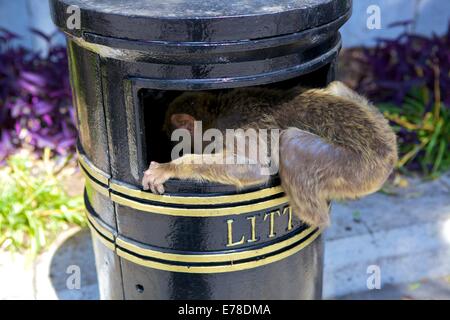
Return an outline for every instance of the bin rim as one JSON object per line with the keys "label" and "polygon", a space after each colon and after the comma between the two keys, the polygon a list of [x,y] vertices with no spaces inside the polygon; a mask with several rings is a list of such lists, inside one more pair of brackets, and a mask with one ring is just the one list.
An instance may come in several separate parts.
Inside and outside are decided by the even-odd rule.
{"label": "bin rim", "polygon": [[[151,1],[143,0],[132,1],[122,0],[50,0],[50,6],[54,23],[65,32],[80,38],[85,32],[106,36],[122,38],[130,40],[151,41],[202,42],[252,40],[280,36],[315,28],[333,21],[351,12],[352,0],[258,0],[250,2],[242,0],[215,1],[185,0],[170,1],[156,0]],[[66,20],[74,13],[68,7],[75,6],[80,9],[81,29],[70,29]]]}

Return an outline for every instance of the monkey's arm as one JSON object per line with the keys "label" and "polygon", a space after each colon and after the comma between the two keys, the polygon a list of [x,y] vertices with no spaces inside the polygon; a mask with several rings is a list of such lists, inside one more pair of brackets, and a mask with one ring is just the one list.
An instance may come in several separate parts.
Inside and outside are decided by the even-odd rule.
{"label": "monkey's arm", "polygon": [[228,157],[223,154],[218,154],[214,155],[210,154],[201,155],[197,154],[190,154],[184,156],[169,163],[160,164],[152,162],[149,169],[144,173],[143,186],[144,190],[150,189],[153,193],[162,194],[165,192],[163,185],[166,181],[172,178],[214,182],[224,184],[233,185],[239,188],[266,183],[269,177],[261,173],[261,166],[258,164],[227,164]]}

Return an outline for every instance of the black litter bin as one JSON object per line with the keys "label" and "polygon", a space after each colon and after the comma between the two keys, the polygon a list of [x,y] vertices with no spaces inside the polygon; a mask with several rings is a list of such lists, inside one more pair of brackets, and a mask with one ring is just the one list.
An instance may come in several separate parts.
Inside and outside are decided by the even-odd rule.
{"label": "black litter bin", "polygon": [[277,178],[273,177],[269,185],[240,191],[228,186],[180,181],[169,181],[166,186],[167,193],[161,196],[142,191],[140,186],[144,171],[151,161],[165,162],[170,160],[170,144],[162,129],[165,110],[170,102],[184,91],[223,90],[237,87],[260,86],[287,88],[300,84],[316,87],[326,86],[334,77],[335,60],[342,44],[338,30],[351,15],[351,0],[231,0],[225,1],[175,0],[50,0],[54,22],[66,33],[74,98],[77,114],[79,137],[78,149],[80,165],[86,177],[86,210],[93,237],[101,295],[102,299],[321,299],[322,286],[323,250],[321,230],[305,225],[294,216]]}

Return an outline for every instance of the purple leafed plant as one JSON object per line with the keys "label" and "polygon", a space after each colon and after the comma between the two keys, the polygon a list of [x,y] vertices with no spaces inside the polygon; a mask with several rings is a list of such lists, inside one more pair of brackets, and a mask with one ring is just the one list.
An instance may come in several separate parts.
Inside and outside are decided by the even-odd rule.
{"label": "purple leafed plant", "polygon": [[[360,70],[352,81],[356,90],[366,95],[384,111],[397,131],[401,157],[399,167],[432,175],[450,169],[450,23],[447,33],[442,36],[434,35],[429,37],[413,34],[406,32],[394,39],[379,39],[375,47],[351,49],[351,57]],[[408,21],[398,25],[408,25]]]}
{"label": "purple leafed plant", "polygon": [[430,89],[434,94],[436,90],[436,85],[439,85],[440,100],[450,108],[450,23],[449,28],[444,36],[433,35],[429,37],[413,34],[407,32],[394,39],[379,39],[377,45],[373,48],[364,48],[362,62],[370,69],[370,74],[361,79],[358,89],[377,101],[383,102],[388,101],[402,104],[406,96],[415,88],[424,86]]}
{"label": "purple leafed plant", "polygon": [[2,161],[16,149],[25,146],[30,146],[38,153],[47,148],[51,149],[55,154],[64,155],[75,150],[76,134],[74,111],[72,105],[66,50],[63,46],[56,46],[51,44],[52,36],[47,36],[35,30],[30,30],[44,39],[48,44],[48,51],[45,55],[20,46],[14,46],[13,43],[19,36],[4,29],[0,29],[0,161]]}

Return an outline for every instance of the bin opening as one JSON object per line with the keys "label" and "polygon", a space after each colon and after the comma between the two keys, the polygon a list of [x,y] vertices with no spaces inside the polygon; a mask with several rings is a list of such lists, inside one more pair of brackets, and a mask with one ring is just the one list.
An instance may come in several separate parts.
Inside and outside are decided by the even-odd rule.
{"label": "bin opening", "polygon": [[[139,162],[142,164],[141,172],[146,170],[151,161],[163,163],[171,161],[171,153],[173,144],[167,134],[163,129],[167,108],[173,100],[185,91],[175,90],[159,90],[147,88],[143,88],[138,91],[138,96],[140,105],[139,112],[140,123],[142,127],[140,140],[142,145],[137,147],[141,150],[141,158]],[[284,81],[265,85],[257,86],[261,87],[283,89],[289,89],[295,86],[300,85],[307,87],[326,87],[330,68],[329,64],[315,71],[295,78]],[[210,92],[219,94],[232,89],[217,89]]]}

